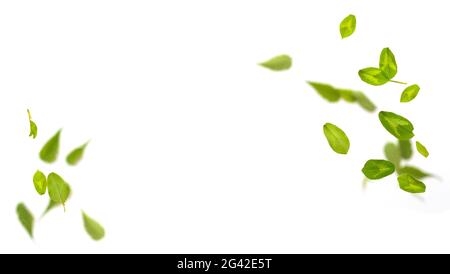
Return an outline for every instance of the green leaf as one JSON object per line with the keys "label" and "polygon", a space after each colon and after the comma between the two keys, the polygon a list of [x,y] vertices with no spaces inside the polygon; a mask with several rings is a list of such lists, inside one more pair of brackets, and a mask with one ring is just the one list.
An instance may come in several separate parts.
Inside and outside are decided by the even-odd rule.
{"label": "green leaf", "polygon": [[40,155],[41,160],[48,163],[52,163],[56,161],[59,151],[59,146],[61,129],[59,130],[58,130],[56,134],[48,140],[41,150],[39,155]]}
{"label": "green leaf", "polygon": [[37,170],[34,175],[33,178],[33,180],[34,186],[37,192],[41,195],[45,194],[47,186],[47,182],[46,177],[40,170]]}
{"label": "green leaf", "polygon": [[345,89],[336,89],[336,91],[341,95],[339,96],[347,102],[352,103],[356,101],[357,99],[356,95],[355,97],[355,92],[351,90]]}
{"label": "green leaf", "polygon": [[279,55],[259,64],[261,66],[269,69],[275,71],[281,71],[290,69],[292,65],[292,60],[290,56],[286,55]]}
{"label": "green leaf", "polygon": [[420,87],[417,85],[415,84],[408,87],[402,92],[400,102],[404,103],[412,101],[418,94],[420,90]]}
{"label": "green leaf", "polygon": [[373,112],[376,110],[376,106],[374,104],[364,93],[360,92],[355,92],[354,95],[356,98],[358,104],[364,109],[369,112]]}
{"label": "green leaf", "polygon": [[403,190],[410,193],[424,193],[426,190],[426,185],[409,174],[405,173],[400,175],[399,175],[397,179],[400,187]]}
{"label": "green leaf", "polygon": [[71,152],[70,152],[66,158],[66,162],[70,165],[73,165],[71,166],[78,164],[78,163],[82,158],[84,154],[85,149],[87,146],[89,142],[86,142],[86,143],[76,148]]}
{"label": "green leaf", "polygon": [[386,78],[390,80],[396,76],[397,72],[397,65],[394,54],[392,52],[389,48],[384,48],[381,53],[380,55],[379,66],[380,69],[383,73]]}
{"label": "green leaf", "polygon": [[394,136],[400,140],[406,140],[410,139],[415,136],[413,132],[414,128],[411,122],[405,118],[399,115],[392,112],[380,111],[379,114],[379,119],[385,129]]}
{"label": "green leaf", "polygon": [[398,171],[399,174],[408,174],[418,179],[422,179],[427,177],[431,177],[433,175],[425,172],[416,167],[410,166],[405,166],[401,168]]}
{"label": "green leaf", "polygon": [[82,214],[84,225],[86,231],[90,236],[93,240],[99,240],[103,238],[105,234],[105,231],[103,227],[96,221],[88,216],[86,213],[82,212]]}
{"label": "green leaf", "polygon": [[419,153],[426,158],[429,156],[429,153],[426,147],[418,141],[416,141],[416,148]]}
{"label": "green leaf", "polygon": [[407,160],[411,158],[413,153],[412,145],[410,140],[398,140],[398,144],[400,149],[400,151],[402,158]]}
{"label": "green leaf", "polygon": [[390,142],[386,144],[384,148],[384,152],[386,159],[394,164],[397,170],[400,166],[401,158],[400,150],[396,143],[394,143]]}
{"label": "green leaf", "polygon": [[368,67],[359,71],[358,73],[361,80],[371,85],[378,86],[386,84],[389,80],[380,69],[372,67]]}
{"label": "green leaf", "polygon": [[395,170],[395,165],[389,161],[383,160],[368,160],[362,169],[363,174],[368,178],[372,180],[375,180],[383,178],[392,174]]}
{"label": "green leaf", "polygon": [[348,151],[350,147],[350,142],[345,132],[336,126],[330,123],[326,123],[323,127],[323,131],[326,138],[330,146],[336,153],[343,154],[347,154]]}
{"label": "green leaf", "polygon": [[20,203],[19,203],[16,208],[16,211],[20,222],[26,230],[31,238],[33,238],[33,232],[34,218],[32,214],[25,205],[26,204]]}
{"label": "green leaf", "polygon": [[27,109],[28,116],[30,125],[30,131],[29,136],[33,138],[34,140],[37,136],[38,131],[37,126],[34,121],[33,121],[31,117],[31,113],[29,109]]}
{"label": "green leaf", "polygon": [[50,199],[57,203],[61,203],[62,204],[64,209],[65,209],[65,203],[70,193],[70,188],[68,184],[64,181],[64,179],[57,174],[55,173],[50,173],[47,180],[48,184],[48,192]]}
{"label": "green leaf", "polygon": [[308,82],[308,84],[312,86],[320,96],[321,96],[326,100],[330,102],[335,102],[339,101],[340,97],[340,92],[330,85],[321,83],[312,82]]}
{"label": "green leaf", "polygon": [[344,18],[340,24],[340,32],[342,39],[343,39],[352,35],[354,32],[356,28],[356,17],[353,15],[349,15],[345,18]]}

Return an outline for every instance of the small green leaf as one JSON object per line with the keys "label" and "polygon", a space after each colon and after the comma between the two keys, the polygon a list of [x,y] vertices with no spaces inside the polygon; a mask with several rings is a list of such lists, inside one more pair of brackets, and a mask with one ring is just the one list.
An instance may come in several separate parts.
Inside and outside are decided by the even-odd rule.
{"label": "small green leaf", "polygon": [[74,149],[72,152],[70,152],[66,158],[66,162],[70,165],[76,165],[82,158],[84,154],[85,149],[87,146],[89,142],[86,142],[86,143],[79,147]]}
{"label": "small green leaf", "polygon": [[363,174],[368,178],[372,180],[375,180],[383,178],[392,174],[395,170],[395,165],[389,161],[383,160],[368,160],[362,169]]}
{"label": "small green leaf", "polygon": [[351,90],[345,89],[336,89],[337,92],[339,92],[341,98],[345,100],[347,102],[352,103],[356,101],[357,99],[356,95],[355,97],[355,92]]}
{"label": "small green leaf", "polygon": [[89,217],[86,213],[82,212],[82,214],[84,225],[86,231],[90,236],[93,240],[99,240],[103,238],[105,234],[105,231],[103,227],[96,221]]}
{"label": "small green leaf", "polygon": [[65,203],[70,193],[70,188],[68,184],[59,175],[55,173],[50,173],[48,176],[47,180],[48,186],[48,192],[50,199],[54,201],[56,203],[60,203],[62,204],[64,209],[65,209]]}
{"label": "small green leaf", "polygon": [[384,148],[384,152],[386,159],[394,164],[397,170],[400,166],[401,158],[400,150],[396,143],[394,143],[390,142],[386,144]]}
{"label": "small green leaf", "polygon": [[379,114],[379,119],[385,129],[394,136],[400,140],[406,140],[410,139],[415,136],[413,132],[414,128],[411,122],[405,118],[399,115],[392,112],[380,111]]}
{"label": "small green leaf", "polygon": [[269,69],[275,71],[281,71],[290,69],[292,65],[292,60],[290,56],[286,55],[279,55],[259,64],[261,66]]}
{"label": "small green leaf", "polygon": [[340,97],[340,92],[330,85],[321,83],[312,82],[308,82],[308,84],[312,86],[320,96],[321,96],[325,99],[330,102],[335,102],[339,101]]}
{"label": "small green leaf", "polygon": [[340,24],[340,32],[342,39],[343,39],[352,35],[354,32],[356,28],[356,17],[353,15],[349,15],[345,18],[344,18]]}
{"label": "small green leaf", "polygon": [[330,123],[326,123],[323,127],[323,131],[326,138],[330,146],[336,153],[343,154],[347,154],[350,147],[350,142],[345,132],[336,126]]}
{"label": "small green leaf", "polygon": [[58,130],[56,134],[48,140],[41,150],[39,155],[40,155],[41,160],[48,163],[52,163],[56,161],[59,151],[59,143],[61,130]]}
{"label": "small green leaf", "polygon": [[405,173],[400,175],[399,175],[397,179],[400,187],[403,190],[410,193],[424,193],[426,190],[426,185],[409,174]]}
{"label": "small green leaf", "polygon": [[360,92],[355,92],[354,95],[356,98],[358,104],[364,109],[369,112],[373,112],[376,110],[376,106],[375,105],[364,93]]}
{"label": "small green leaf", "polygon": [[399,174],[404,174],[406,173],[418,179],[422,179],[427,177],[431,177],[433,175],[425,172],[416,167],[410,166],[405,166],[401,168],[398,171]]}
{"label": "small green leaf", "polygon": [[33,178],[33,180],[34,186],[37,192],[41,195],[45,194],[47,186],[47,182],[46,177],[41,171],[37,170],[34,175]]}
{"label": "small green leaf", "polygon": [[411,140],[398,140],[398,144],[400,149],[400,151],[402,158],[407,160],[411,158],[413,153],[412,144],[411,145]]}
{"label": "small green leaf", "polygon": [[371,85],[378,86],[386,84],[389,80],[380,69],[372,67],[368,67],[359,71],[358,73],[361,80]]}
{"label": "small green leaf", "polygon": [[404,103],[412,101],[418,94],[420,90],[420,88],[418,85],[414,84],[406,88],[401,95],[401,97],[400,102]]}
{"label": "small green leaf", "polygon": [[429,153],[426,147],[418,141],[416,141],[416,148],[419,153],[426,158],[429,156]]}
{"label": "small green leaf", "polygon": [[28,116],[30,125],[30,131],[29,136],[33,138],[34,140],[37,136],[38,131],[37,126],[34,121],[33,121],[31,117],[31,113],[29,109],[27,109]]}
{"label": "small green leaf", "polygon": [[396,76],[397,72],[397,65],[394,54],[392,52],[389,48],[384,48],[381,53],[380,55],[379,66],[380,69],[383,73],[386,78],[390,80]]}
{"label": "small green leaf", "polygon": [[32,214],[28,209],[23,203],[19,203],[16,208],[16,211],[20,222],[26,230],[31,238],[33,238],[33,232],[34,218]]}

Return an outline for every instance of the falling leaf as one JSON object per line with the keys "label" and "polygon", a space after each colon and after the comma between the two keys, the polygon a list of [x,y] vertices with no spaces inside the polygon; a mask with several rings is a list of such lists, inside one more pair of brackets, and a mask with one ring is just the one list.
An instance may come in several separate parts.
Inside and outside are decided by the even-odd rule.
{"label": "falling leaf", "polygon": [[392,112],[381,111],[379,114],[379,119],[385,129],[394,136],[400,140],[406,140],[410,139],[415,136],[413,132],[414,128],[411,122],[407,119],[399,115]]}
{"label": "falling leaf", "polygon": [[418,141],[416,141],[416,148],[419,153],[426,158],[429,156],[429,153],[426,147]]}
{"label": "falling leaf", "polygon": [[89,142],[86,142],[86,143],[79,147],[74,149],[72,152],[70,152],[66,158],[66,162],[70,165],[76,165],[82,158],[84,154],[84,152]]}
{"label": "falling leaf", "polygon": [[84,225],[86,231],[90,236],[93,240],[99,240],[103,238],[105,234],[105,231],[103,227],[96,221],[88,216],[86,213],[82,212],[82,214]]}
{"label": "falling leaf", "polygon": [[33,232],[34,218],[32,214],[25,205],[26,204],[20,203],[19,203],[16,208],[16,211],[20,222],[26,230],[31,238],[33,238]]}
{"label": "falling leaf", "polygon": [[48,186],[48,192],[50,199],[54,201],[56,203],[61,203],[65,209],[65,203],[68,197],[70,192],[70,188],[68,184],[64,181],[64,179],[57,174],[55,173],[50,173],[48,176],[47,180]]}
{"label": "falling leaf", "polygon": [[27,109],[28,116],[30,125],[30,131],[29,136],[33,138],[34,140],[37,136],[38,130],[37,126],[34,121],[33,121],[31,117],[31,113],[29,109]]}
{"label": "falling leaf", "polygon": [[323,131],[326,138],[330,146],[336,153],[341,154],[347,154],[350,147],[350,142],[345,132],[338,127],[330,123],[326,123],[323,127]]}
{"label": "falling leaf", "polygon": [[356,28],[356,17],[353,15],[349,15],[341,21],[340,26],[340,32],[342,39],[343,39],[352,35],[354,32]]}
{"label": "falling leaf", "polygon": [[368,67],[359,71],[358,74],[361,80],[371,85],[378,86],[386,84],[389,80],[380,69],[372,67]]}
{"label": "falling leaf", "polygon": [[33,178],[33,180],[34,186],[37,192],[41,195],[45,194],[47,186],[47,182],[46,177],[41,171],[37,170],[34,175]]}
{"label": "falling leaf", "polygon": [[398,143],[400,150],[401,155],[403,159],[407,160],[411,158],[413,153],[412,144],[411,145],[411,140],[398,140]]}
{"label": "falling leaf", "polygon": [[59,152],[59,148],[60,136],[61,130],[58,130],[56,134],[48,140],[41,150],[39,155],[42,161],[49,163],[52,163],[56,161]]}
{"label": "falling leaf", "polygon": [[402,92],[400,102],[404,103],[412,101],[418,94],[420,90],[420,87],[417,85],[415,84],[408,87]]}
{"label": "falling leaf", "polygon": [[281,71],[290,69],[292,65],[292,60],[290,56],[286,55],[279,55],[277,56],[272,58],[266,61],[259,64],[261,66],[269,69],[275,71]]}
{"label": "falling leaf", "polygon": [[362,170],[363,174],[369,179],[374,180],[380,179],[390,175],[395,172],[395,165],[389,161],[385,160],[368,160],[365,164]]}
{"label": "falling leaf", "polygon": [[410,193],[422,193],[426,191],[426,185],[409,174],[405,173],[400,175],[399,175],[397,179],[400,187],[403,190]]}

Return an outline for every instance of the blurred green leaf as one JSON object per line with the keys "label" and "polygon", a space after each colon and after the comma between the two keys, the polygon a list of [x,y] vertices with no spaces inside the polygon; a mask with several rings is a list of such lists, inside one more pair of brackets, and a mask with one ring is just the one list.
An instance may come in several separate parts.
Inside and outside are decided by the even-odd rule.
{"label": "blurred green leaf", "polygon": [[401,155],[403,159],[407,160],[411,158],[413,153],[412,144],[411,145],[411,140],[398,140],[398,143],[400,150]]}
{"label": "blurred green leaf", "polygon": [[66,158],[66,162],[70,165],[74,165],[78,164],[81,159],[83,158],[84,152],[89,142],[86,142],[86,143],[76,148],[70,152]]}
{"label": "blurred green leaf", "polygon": [[383,73],[386,78],[390,80],[396,76],[397,72],[397,65],[395,57],[391,50],[388,48],[384,48],[381,53],[380,55],[379,66],[380,69]]}
{"label": "blurred green leaf", "polygon": [[99,240],[103,238],[105,234],[105,231],[103,227],[96,221],[88,216],[86,213],[82,212],[82,214],[84,225],[86,231],[90,236],[93,240]]}
{"label": "blurred green leaf", "polygon": [[25,205],[24,203],[19,203],[16,208],[16,211],[20,222],[26,230],[31,238],[33,238],[33,234],[34,218],[32,214]]}
{"label": "blurred green leaf", "polygon": [[279,55],[274,57],[259,64],[261,66],[269,69],[275,71],[281,71],[290,69],[292,65],[292,60],[290,56],[286,55]]}
{"label": "blurred green leaf", "polygon": [[56,161],[59,151],[60,136],[61,130],[58,130],[56,134],[48,140],[41,150],[39,155],[40,155],[41,160],[47,163],[52,163]]}

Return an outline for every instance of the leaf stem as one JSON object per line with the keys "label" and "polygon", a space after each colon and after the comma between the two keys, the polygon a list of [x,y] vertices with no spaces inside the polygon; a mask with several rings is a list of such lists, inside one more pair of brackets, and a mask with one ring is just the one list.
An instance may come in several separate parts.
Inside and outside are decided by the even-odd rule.
{"label": "leaf stem", "polygon": [[407,85],[407,83],[399,81],[393,80],[388,80],[391,82],[400,84]]}

